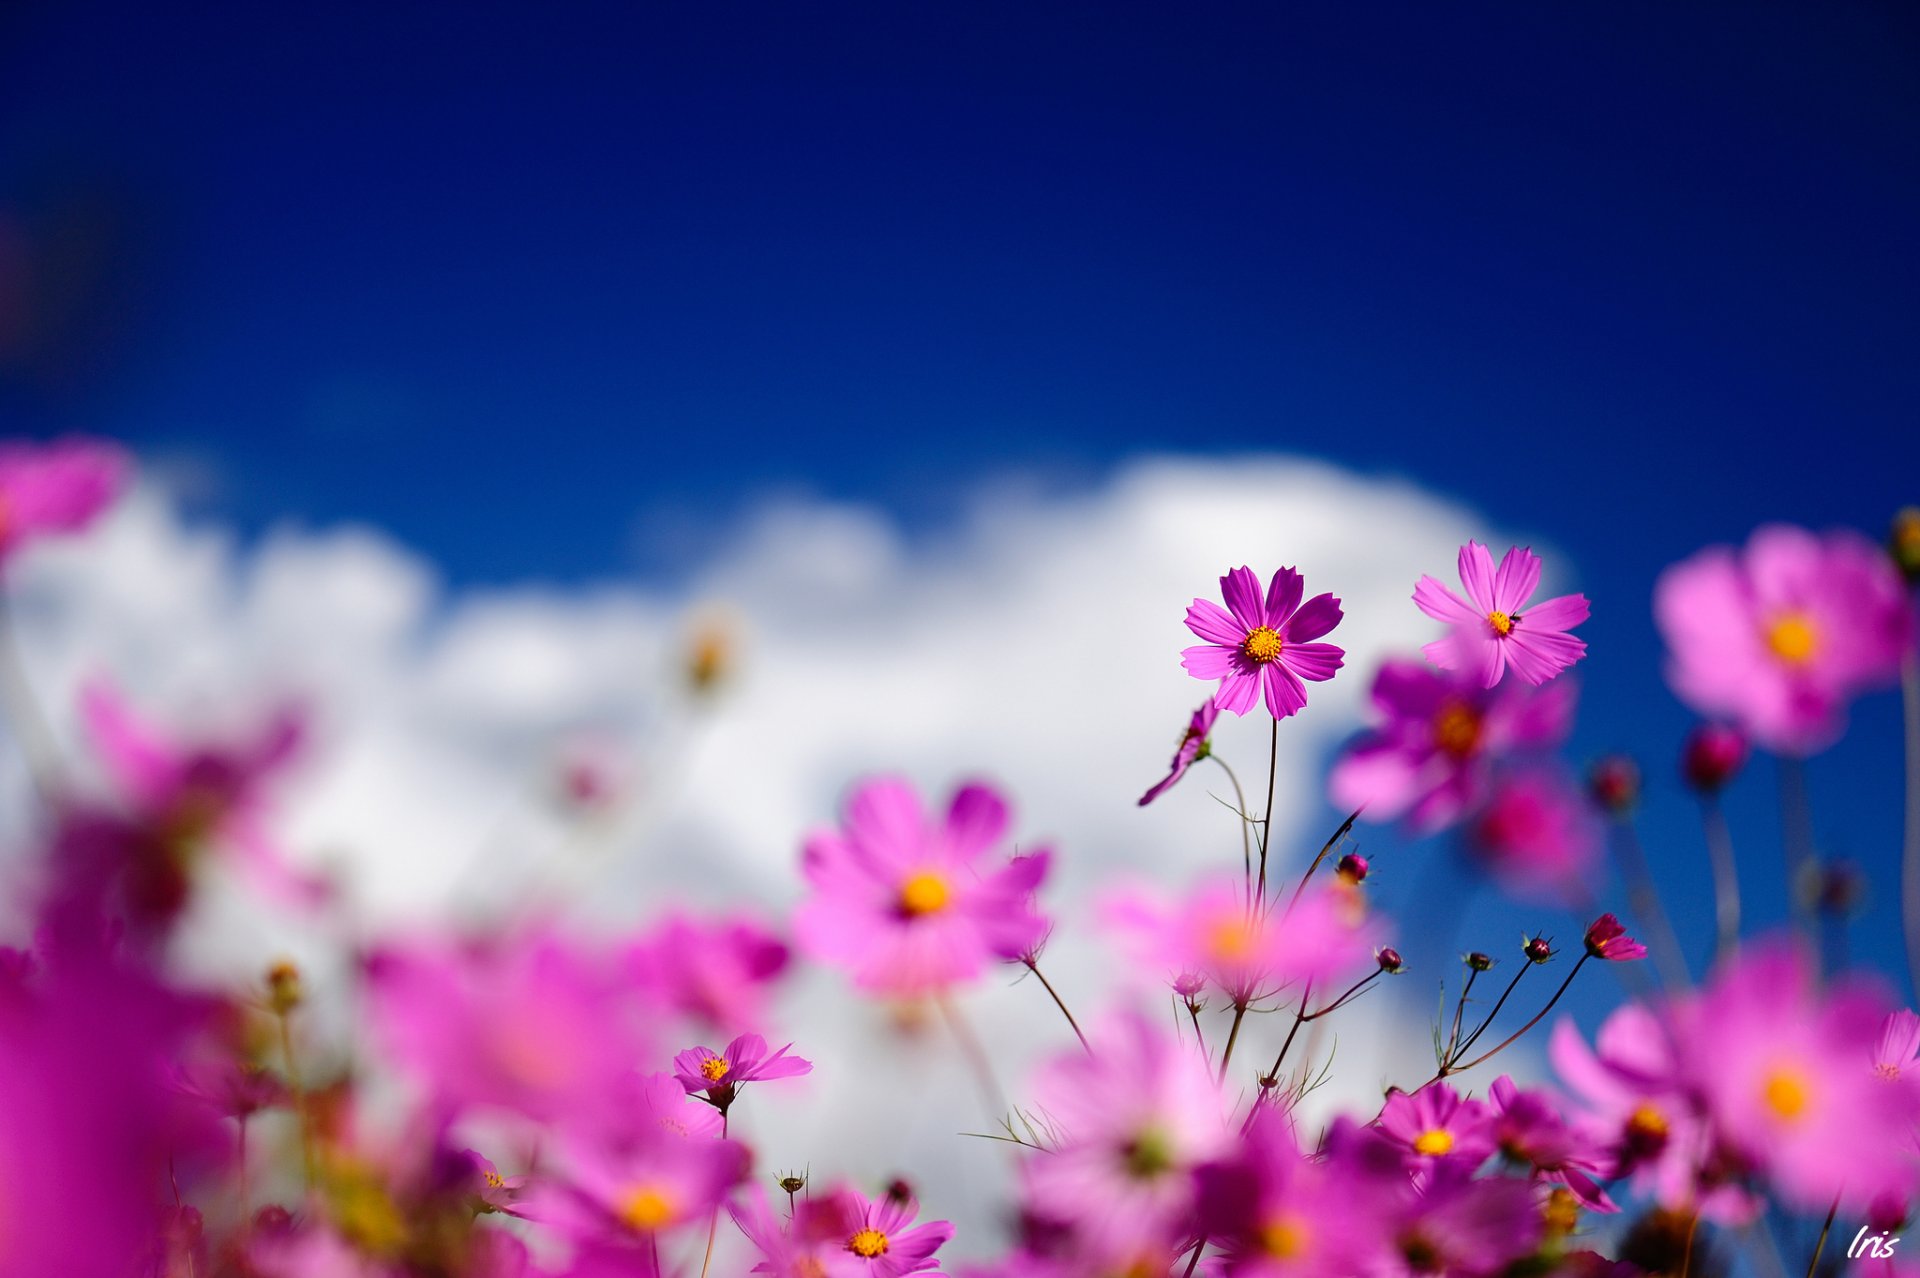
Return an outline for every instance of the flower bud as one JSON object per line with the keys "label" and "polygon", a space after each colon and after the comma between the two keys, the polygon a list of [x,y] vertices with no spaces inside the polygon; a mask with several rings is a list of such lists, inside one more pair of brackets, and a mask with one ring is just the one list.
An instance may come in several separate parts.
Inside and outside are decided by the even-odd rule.
{"label": "flower bud", "polygon": [[1483,952],[1474,951],[1467,954],[1464,961],[1471,970],[1483,973],[1490,970],[1494,963],[1493,958]]}
{"label": "flower bud", "polygon": [[1684,746],[1681,771],[1688,785],[1703,796],[1716,793],[1739,772],[1746,759],[1748,747],[1744,735],[1737,729],[1727,725],[1708,723],[1699,725],[1690,733]]}
{"label": "flower bud", "polygon": [[1556,953],[1551,946],[1550,940],[1542,935],[1537,935],[1530,938],[1523,938],[1523,954],[1531,963],[1540,964],[1549,961]]}
{"label": "flower bud", "polygon": [[1340,879],[1350,885],[1357,885],[1365,880],[1369,872],[1369,864],[1366,858],[1356,853],[1349,853],[1342,856],[1337,864],[1336,872]]}
{"label": "flower bud", "polygon": [[291,961],[281,960],[270,967],[266,976],[269,1006],[276,1015],[284,1016],[299,1006],[303,1000],[303,991],[299,970]]}
{"label": "flower bud", "polygon": [[1626,814],[1636,805],[1640,794],[1641,782],[1639,769],[1632,759],[1623,755],[1605,756],[1593,764],[1588,773],[1588,791],[1593,800],[1602,810],[1617,816]]}
{"label": "flower bud", "polygon": [[1376,958],[1380,971],[1390,975],[1400,974],[1404,968],[1403,960],[1399,952],[1391,947],[1382,947],[1376,954]]}
{"label": "flower bud", "polygon": [[913,1191],[909,1182],[903,1178],[897,1177],[890,1181],[886,1189],[885,1194],[888,1200],[897,1204],[905,1203],[913,1198]]}
{"label": "flower bud", "polygon": [[1817,886],[1816,903],[1821,912],[1832,917],[1843,918],[1853,915],[1863,903],[1866,886],[1865,877],[1856,863],[1845,860],[1835,860],[1820,867]]}
{"label": "flower bud", "polygon": [[780,1177],[777,1181],[778,1187],[790,1196],[798,1193],[806,1187],[806,1180],[804,1176],[790,1173]]}
{"label": "flower bud", "polygon": [[1896,564],[1909,581],[1920,581],[1920,506],[1908,506],[1899,511],[1892,522],[1889,539],[1889,549]]}

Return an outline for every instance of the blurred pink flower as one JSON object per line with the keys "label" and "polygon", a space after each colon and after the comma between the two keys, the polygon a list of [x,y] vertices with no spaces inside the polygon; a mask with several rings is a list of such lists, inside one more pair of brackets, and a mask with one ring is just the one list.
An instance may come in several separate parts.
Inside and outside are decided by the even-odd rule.
{"label": "blurred pink flower", "polygon": [[1458,672],[1489,689],[1499,682],[1508,666],[1521,678],[1534,685],[1543,684],[1582,658],[1587,646],[1569,632],[1588,618],[1590,605],[1584,595],[1567,595],[1529,604],[1540,579],[1540,560],[1527,548],[1511,547],[1496,571],[1488,548],[1471,540],[1459,552],[1458,571],[1470,603],[1430,576],[1422,576],[1412,597],[1423,613],[1452,627],[1449,636],[1424,646],[1423,652],[1441,668]]}
{"label": "blurred pink flower", "polygon": [[1603,1144],[1568,1122],[1556,1097],[1544,1090],[1523,1091],[1505,1074],[1490,1085],[1489,1100],[1496,1142],[1500,1152],[1509,1159],[1529,1166],[1538,1179],[1566,1186],[1585,1208],[1611,1214],[1620,1210],[1595,1178],[1611,1176],[1612,1160]]}
{"label": "blurred pink flower", "polygon": [[1677,695],[1700,714],[1730,719],[1761,745],[1780,754],[1809,755],[1830,746],[1844,730],[1846,704],[1860,693],[1897,680],[1901,658],[1913,641],[1913,607],[1900,574],[1882,549],[1858,533],[1842,530],[1819,535],[1797,527],[1770,524],[1755,531],[1742,552],[1723,546],[1709,548],[1665,570],[1655,586],[1654,612],[1668,649],[1668,681]]}
{"label": "blurred pink flower", "polygon": [[1195,762],[1209,755],[1211,747],[1209,736],[1220,711],[1214,698],[1209,697],[1193,714],[1170,764],[1169,774],[1146,792],[1139,801],[1139,806],[1145,806],[1178,782]]}
{"label": "blurred pink flower", "polygon": [[677,911],[666,916],[630,948],[629,962],[635,976],[665,1004],[710,1029],[732,1034],[764,1027],[767,1003],[773,982],[788,969],[789,947],[776,934],[748,916],[702,919]]}
{"label": "blurred pink flower", "polygon": [[656,1254],[660,1237],[687,1226],[702,1226],[746,1175],[752,1158],[744,1145],[725,1139],[683,1140],[659,1133],[638,1141],[609,1144],[592,1132],[575,1132],[564,1142],[553,1176],[521,1195],[522,1214],[557,1232],[577,1246],[608,1249],[608,1259],[623,1258],[635,1265]]}
{"label": "blurred pink flower", "polygon": [[813,892],[794,916],[797,939],[814,957],[846,969],[863,991],[900,996],[932,995],[979,976],[993,960],[1017,958],[1039,944],[1048,927],[1034,910],[1031,896],[1045,876],[1049,857],[1045,850],[1017,857],[995,867],[980,864],[999,847],[1008,826],[1008,807],[995,791],[983,785],[966,785],[955,794],[943,819],[930,820],[911,785],[901,779],[883,778],[862,783],[847,801],[840,830],[816,832],[804,845],[803,870]]}
{"label": "blurred pink flower", "polygon": [[1490,783],[1493,763],[1515,750],[1556,745],[1571,727],[1576,691],[1572,681],[1556,681],[1538,692],[1511,684],[1490,690],[1409,660],[1390,660],[1382,664],[1370,692],[1379,723],[1353,744],[1332,770],[1329,785],[1334,805],[1344,810],[1362,809],[1369,820],[1389,821],[1404,816],[1423,834],[1447,827],[1480,800]]}
{"label": "blurred pink flower", "polygon": [[1386,1231],[1390,1223],[1374,1184],[1351,1176],[1341,1160],[1307,1158],[1298,1148],[1289,1118],[1273,1108],[1256,1109],[1240,1142],[1228,1158],[1200,1169],[1197,1184],[1201,1227],[1223,1255],[1223,1272],[1236,1278],[1349,1278],[1386,1262]]}
{"label": "blurred pink flower", "polygon": [[1221,681],[1213,700],[1220,709],[1244,716],[1263,695],[1269,713],[1276,719],[1292,716],[1306,705],[1306,693],[1302,680],[1330,681],[1343,664],[1344,651],[1336,645],[1314,642],[1337,627],[1343,615],[1339,601],[1328,592],[1302,603],[1303,579],[1292,567],[1274,572],[1264,600],[1252,570],[1242,565],[1219,579],[1226,610],[1208,600],[1195,599],[1186,616],[1187,627],[1206,643],[1183,650],[1183,667],[1196,678]]}
{"label": "blurred pink flower", "polygon": [[1593,815],[1580,792],[1558,772],[1532,768],[1499,779],[1484,804],[1465,825],[1467,852],[1503,890],[1522,899],[1577,903],[1585,893],[1585,880],[1599,853],[1600,839]]}
{"label": "blurred pink flower", "polygon": [[41,536],[78,531],[86,526],[118,496],[130,466],[124,451],[110,443],[70,437],[42,445],[15,441],[0,443],[0,563],[27,544]]}

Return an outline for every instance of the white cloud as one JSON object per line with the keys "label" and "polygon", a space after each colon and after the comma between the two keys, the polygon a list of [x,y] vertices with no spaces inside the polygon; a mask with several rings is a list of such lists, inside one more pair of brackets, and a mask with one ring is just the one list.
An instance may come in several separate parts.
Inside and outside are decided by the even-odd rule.
{"label": "white cloud", "polygon": [[[612,924],[650,917],[670,894],[712,903],[746,897],[777,911],[798,896],[797,845],[806,829],[830,819],[849,780],[877,769],[904,771],[935,792],[968,775],[990,775],[1013,793],[1023,840],[1051,840],[1060,854],[1048,897],[1065,919],[1048,962],[1064,993],[1089,1016],[1113,996],[1107,952],[1076,925],[1096,887],[1121,869],[1178,879],[1239,860],[1239,834],[1200,773],[1148,810],[1135,807],[1206,688],[1180,670],[1184,607],[1231,565],[1299,565],[1310,589],[1344,598],[1348,674],[1313,689],[1308,711],[1283,726],[1274,822],[1277,849],[1313,844],[1323,754],[1354,727],[1373,660],[1428,636],[1408,597],[1419,572],[1447,573],[1455,545],[1485,529],[1472,513],[1413,487],[1294,459],[1146,460],[1084,495],[1050,499],[1011,485],[983,490],[955,529],[913,542],[876,511],[791,500],[757,512],[681,598],[640,589],[448,591],[430,564],[376,531],[279,529],[249,551],[223,530],[186,526],[161,492],[141,491],[90,538],[34,555],[15,584],[28,668],[69,738],[71,691],[88,672],[111,671],[142,703],[184,723],[240,718],[274,695],[299,694],[319,711],[319,749],[287,796],[285,831],[298,857],[343,868],[370,917],[392,921],[564,891],[582,912]],[[806,1085],[749,1099],[745,1126],[771,1164],[917,1177],[932,1205],[977,1225],[1004,1179],[1004,1148],[951,1135],[986,1128],[982,1109],[937,1031],[918,1049],[883,1040],[884,1018],[825,973],[801,979],[787,1026],[821,1068]],[[650,789],[633,822],[584,849],[555,820],[544,785],[557,743],[584,729],[646,743]],[[689,606],[717,601],[739,619],[740,677],[696,718],[673,685]],[[1013,1085],[1036,1053],[1070,1042],[1042,993],[1033,986],[983,989],[968,1005]],[[1218,743],[1252,791],[1265,783],[1266,721],[1258,714],[1224,726]],[[296,940],[250,914],[218,953],[254,964]],[[1354,1023],[1341,1040],[1358,1091],[1377,1086],[1384,1065],[1357,1050]],[[1253,1043],[1271,1052],[1275,1026],[1255,1025]],[[860,1151],[860,1165],[839,1163],[837,1147]]]}

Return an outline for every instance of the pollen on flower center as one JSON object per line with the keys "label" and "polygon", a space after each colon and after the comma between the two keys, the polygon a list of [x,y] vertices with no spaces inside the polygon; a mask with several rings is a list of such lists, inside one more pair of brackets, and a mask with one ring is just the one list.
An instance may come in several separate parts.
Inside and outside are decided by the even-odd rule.
{"label": "pollen on flower center", "polygon": [[1271,662],[1279,657],[1285,645],[1278,632],[1268,626],[1260,626],[1250,631],[1242,642],[1242,650],[1251,661],[1262,664]]}
{"label": "pollen on flower center", "polygon": [[709,1081],[717,1082],[726,1076],[730,1068],[729,1064],[723,1057],[708,1057],[700,1063],[701,1074]]}
{"label": "pollen on flower center", "polygon": [[1452,1133],[1444,1129],[1434,1128],[1421,1133],[1413,1143],[1413,1150],[1421,1155],[1437,1157],[1446,1155],[1454,1148],[1455,1139]]}
{"label": "pollen on flower center", "polygon": [[1767,628],[1765,638],[1768,649],[1783,662],[1792,666],[1802,666],[1812,659],[1819,645],[1819,635],[1812,621],[1804,612],[1792,611],[1778,616]]}
{"label": "pollen on flower center", "polygon": [[1792,1122],[1804,1115],[1811,1102],[1811,1090],[1803,1073],[1789,1066],[1774,1070],[1766,1076],[1762,1089],[1762,1098],[1768,1109],[1778,1118]]}
{"label": "pollen on flower center", "polygon": [[888,1252],[888,1238],[884,1232],[871,1228],[864,1228],[852,1235],[848,1243],[848,1250],[863,1258],[875,1258]]}
{"label": "pollen on flower center", "polygon": [[483,1173],[484,1182],[490,1189],[499,1189],[504,1187],[504,1178],[500,1176],[498,1172],[489,1170]]}
{"label": "pollen on flower center", "polygon": [[1124,1146],[1122,1151],[1127,1172],[1137,1179],[1153,1179],[1175,1167],[1175,1153],[1171,1142],[1165,1134],[1153,1127],[1142,1131]]}
{"label": "pollen on flower center", "polygon": [[1262,1248],[1268,1256],[1283,1260],[1297,1258],[1305,1252],[1309,1235],[1306,1226],[1297,1216],[1287,1215],[1269,1222],[1261,1228],[1259,1237]]}
{"label": "pollen on flower center", "polygon": [[1246,918],[1237,915],[1217,921],[1208,932],[1209,946],[1214,957],[1223,961],[1234,961],[1248,958],[1254,951],[1256,939],[1255,930]]}
{"label": "pollen on flower center", "polygon": [[638,1231],[648,1232],[660,1229],[673,1221],[676,1215],[674,1201],[667,1193],[651,1184],[633,1190],[624,1195],[620,1201],[618,1214],[621,1222]]}
{"label": "pollen on flower center", "polygon": [[1434,718],[1432,731],[1435,746],[1444,753],[1455,758],[1464,758],[1471,755],[1478,746],[1482,729],[1481,718],[1471,707],[1456,701],[1446,705]]}
{"label": "pollen on flower center", "polygon": [[912,918],[938,912],[949,904],[950,890],[943,876],[929,871],[922,871],[908,878],[901,888],[899,902],[901,911]]}
{"label": "pollen on flower center", "polygon": [[1499,611],[1489,612],[1487,620],[1496,635],[1505,636],[1511,632],[1517,618],[1505,612]]}

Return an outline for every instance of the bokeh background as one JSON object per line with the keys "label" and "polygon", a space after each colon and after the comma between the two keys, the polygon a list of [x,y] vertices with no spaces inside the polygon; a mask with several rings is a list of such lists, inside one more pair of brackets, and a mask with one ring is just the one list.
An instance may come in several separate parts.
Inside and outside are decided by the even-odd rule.
{"label": "bokeh background", "polygon": [[[285,805],[295,855],[344,874],[368,928],[545,900],[612,927],[684,900],[781,910],[797,896],[796,847],[855,775],[900,768],[932,790],[987,774],[1016,796],[1024,839],[1058,847],[1063,992],[1089,1010],[1114,997],[1105,952],[1076,929],[1097,886],[1127,872],[1173,880],[1238,857],[1233,821],[1193,782],[1144,813],[1133,806],[1204,690],[1179,670],[1183,607],[1229,566],[1292,564],[1348,601],[1349,670],[1284,731],[1277,846],[1310,850],[1340,819],[1322,798],[1325,761],[1358,724],[1372,661],[1432,637],[1407,595],[1469,535],[1541,549],[1552,581],[1594,599],[1573,764],[1624,748],[1648,773],[1642,833],[1697,967],[1710,947],[1708,876],[1696,817],[1673,772],[1688,715],[1665,691],[1649,593],[1663,565],[1771,519],[1872,531],[1919,492],[1920,11],[1900,4],[1165,6],[147,5],[19,0],[0,8],[0,431],[107,434],[138,450],[147,481],[95,540],[42,554],[16,584],[29,669],[62,730],[77,681],[109,672],[161,718],[204,725],[292,694],[314,706],[320,738]],[[901,1049],[886,1016],[810,973],[787,1020],[822,1069],[762,1131],[770,1162],[925,1177],[935,1210],[985,1220],[1004,1167],[996,1148],[951,1136],[984,1120],[937,1032]],[[1523,926],[1574,938],[1575,920],[1478,892],[1446,844],[1362,829],[1415,971],[1366,1021],[1398,1047],[1351,1059],[1357,1095],[1416,1071],[1436,986],[1459,945],[1510,946]],[[1844,959],[1903,973],[1896,896],[1901,754],[1895,696],[1862,702],[1848,740],[1810,769],[1819,848],[1866,876]],[[1752,924],[1786,919],[1774,773],[1762,760],[1729,797]],[[1062,1037],[1035,989],[989,988],[973,1009],[1012,1077]],[[557,762],[584,747],[616,759],[635,800],[583,833],[552,800]],[[326,940],[228,900],[209,972]],[[690,636],[725,632],[735,673],[712,698],[690,698],[679,675]],[[1263,775],[1264,727],[1249,719],[1220,743],[1251,785]],[[1600,980],[1571,1003],[1588,1026],[1619,991]]]}

